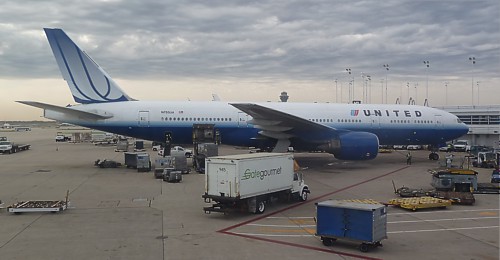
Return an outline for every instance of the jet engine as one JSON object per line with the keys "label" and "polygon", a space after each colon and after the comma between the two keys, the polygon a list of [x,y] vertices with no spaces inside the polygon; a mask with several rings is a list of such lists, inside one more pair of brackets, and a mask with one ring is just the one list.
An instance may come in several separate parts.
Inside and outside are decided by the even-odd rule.
{"label": "jet engine", "polygon": [[373,159],[378,155],[379,142],[378,137],[374,134],[366,132],[347,132],[339,135],[338,139],[334,139],[330,140],[326,145],[321,146],[325,151],[333,154],[337,159],[344,160],[368,160]]}

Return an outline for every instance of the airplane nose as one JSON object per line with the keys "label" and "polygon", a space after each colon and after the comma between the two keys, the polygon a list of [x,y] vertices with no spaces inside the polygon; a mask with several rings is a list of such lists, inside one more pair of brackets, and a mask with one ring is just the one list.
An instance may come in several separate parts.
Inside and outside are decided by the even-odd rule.
{"label": "airplane nose", "polygon": [[462,130],[464,135],[468,133],[469,132],[469,128],[466,124],[462,123],[460,128],[461,132]]}

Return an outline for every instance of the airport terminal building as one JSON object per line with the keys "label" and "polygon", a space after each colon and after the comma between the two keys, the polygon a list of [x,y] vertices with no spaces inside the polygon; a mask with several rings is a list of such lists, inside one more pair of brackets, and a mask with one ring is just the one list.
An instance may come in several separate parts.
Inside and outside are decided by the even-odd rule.
{"label": "airport terminal building", "polygon": [[495,148],[500,148],[500,105],[491,105],[487,106],[455,106],[435,107],[451,113],[455,115],[470,127],[467,135],[462,138],[469,141],[471,145],[480,145],[491,146]]}

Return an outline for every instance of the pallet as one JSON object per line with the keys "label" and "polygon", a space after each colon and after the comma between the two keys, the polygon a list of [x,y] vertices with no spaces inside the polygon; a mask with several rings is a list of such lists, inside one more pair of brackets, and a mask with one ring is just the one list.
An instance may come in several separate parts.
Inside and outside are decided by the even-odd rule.
{"label": "pallet", "polygon": [[437,208],[446,208],[447,206],[451,206],[452,202],[449,200],[433,198],[434,197],[416,197],[414,198],[409,198],[393,199],[388,202],[388,205],[391,205],[398,206],[405,209],[409,209],[415,211],[418,209]]}

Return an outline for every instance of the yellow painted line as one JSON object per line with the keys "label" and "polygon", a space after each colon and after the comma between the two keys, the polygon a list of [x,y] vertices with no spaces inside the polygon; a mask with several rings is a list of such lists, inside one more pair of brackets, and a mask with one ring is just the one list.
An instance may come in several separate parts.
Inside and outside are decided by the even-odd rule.
{"label": "yellow painted line", "polygon": [[479,215],[482,216],[498,216],[498,212],[480,212]]}
{"label": "yellow painted line", "polygon": [[315,234],[316,230],[316,229],[307,228],[301,229],[278,229],[264,228],[260,228],[259,230],[260,232],[269,233],[300,233]]}
{"label": "yellow painted line", "polygon": [[314,219],[291,219],[288,221],[294,224],[301,225],[315,224],[315,223]]}

